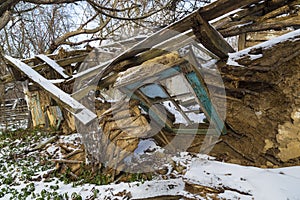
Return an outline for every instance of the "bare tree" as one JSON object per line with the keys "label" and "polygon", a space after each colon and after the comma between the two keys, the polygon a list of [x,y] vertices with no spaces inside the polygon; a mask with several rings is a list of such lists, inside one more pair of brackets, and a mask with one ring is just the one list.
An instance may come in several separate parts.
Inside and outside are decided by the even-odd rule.
{"label": "bare tree", "polygon": [[[99,41],[100,44],[103,40],[134,36],[141,29],[146,30],[153,27],[158,28],[166,25],[174,21],[202,5],[203,1],[170,0],[168,1],[158,0],[144,1],[131,0],[133,1],[109,0],[26,0],[22,1],[18,0],[2,0],[0,6],[0,41],[3,45],[5,53],[21,58],[28,57],[40,53],[51,53],[63,45],[74,47],[83,46],[92,41]],[[130,31],[134,26],[134,31]]]}

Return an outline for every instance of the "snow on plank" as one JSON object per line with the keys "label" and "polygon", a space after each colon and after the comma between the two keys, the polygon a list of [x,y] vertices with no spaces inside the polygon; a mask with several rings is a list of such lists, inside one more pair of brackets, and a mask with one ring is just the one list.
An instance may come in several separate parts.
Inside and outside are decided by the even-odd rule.
{"label": "snow on plank", "polygon": [[42,60],[46,63],[53,69],[58,73],[64,78],[66,79],[69,78],[69,75],[65,74],[64,71],[64,67],[63,69],[60,65],[59,66],[56,62],[45,55],[39,54],[41,55],[36,55],[36,57]]}
{"label": "snow on plank", "polygon": [[57,87],[48,80],[42,76],[37,72],[29,66],[26,64],[17,59],[13,58],[9,56],[5,56],[6,59],[15,67],[20,71],[25,74],[33,81],[36,83],[46,91],[50,93],[53,97],[61,102],[66,105],[71,110],[72,114],[84,124],[87,124],[98,117],[95,114],[80,103],[74,99],[68,94],[63,91],[59,88]]}
{"label": "snow on plank", "polygon": [[300,40],[300,29],[293,31],[280,36],[253,46],[234,53],[229,53],[229,56],[227,61],[227,65],[235,66],[240,67],[245,67],[237,62],[244,57],[248,56],[251,60],[255,60],[260,58],[264,56],[261,54],[251,54],[251,50],[252,51],[256,49],[260,49],[262,50],[271,48],[276,45],[289,41],[296,41]]}

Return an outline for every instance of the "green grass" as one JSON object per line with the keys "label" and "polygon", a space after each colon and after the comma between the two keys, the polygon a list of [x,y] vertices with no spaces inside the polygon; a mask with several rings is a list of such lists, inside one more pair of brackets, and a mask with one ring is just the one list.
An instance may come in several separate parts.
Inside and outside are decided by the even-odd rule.
{"label": "green grass", "polygon": [[[33,130],[22,130],[0,133],[0,198],[8,199],[8,197],[13,200],[17,199],[37,199],[41,200],[48,199],[62,199],[79,200],[83,198],[77,193],[63,193],[59,191],[61,185],[70,184],[75,188],[80,187],[85,184],[102,185],[106,185],[112,182],[110,175],[103,174],[101,169],[95,167],[82,164],[81,167],[80,173],[75,180],[69,168],[63,174],[56,170],[54,163],[48,160],[52,158],[47,154],[45,149],[38,151],[28,151],[42,142],[54,136],[53,132],[47,132],[37,129]],[[144,174],[139,173],[133,174],[123,174],[128,183],[137,181],[142,183],[147,180],[151,180],[153,176],[147,176]],[[96,198],[100,190],[94,189],[91,193],[91,199]],[[45,188],[37,190],[36,186],[42,182]],[[47,176],[43,176],[43,173],[47,173]]]}

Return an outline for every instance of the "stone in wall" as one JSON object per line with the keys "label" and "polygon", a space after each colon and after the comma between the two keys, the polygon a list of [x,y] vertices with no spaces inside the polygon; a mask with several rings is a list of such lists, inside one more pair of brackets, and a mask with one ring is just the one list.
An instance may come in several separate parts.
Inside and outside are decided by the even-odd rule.
{"label": "stone in wall", "polygon": [[277,133],[276,139],[279,144],[279,151],[278,156],[281,160],[285,162],[291,159],[295,158],[300,157],[300,108],[296,109],[295,108],[291,115],[291,122],[286,122],[282,125],[279,125],[278,135]]}

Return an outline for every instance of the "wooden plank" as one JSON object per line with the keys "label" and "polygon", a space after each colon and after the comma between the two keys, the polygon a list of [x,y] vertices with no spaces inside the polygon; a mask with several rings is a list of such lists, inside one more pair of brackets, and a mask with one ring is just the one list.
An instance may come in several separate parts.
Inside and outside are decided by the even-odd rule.
{"label": "wooden plank", "polygon": [[36,91],[34,92],[32,92],[30,96],[30,109],[33,126],[36,127],[45,125],[46,122],[44,113],[42,109],[43,109],[41,105],[40,98],[40,96],[38,92]]}
{"label": "wooden plank", "polygon": [[236,26],[231,27],[227,29],[219,30],[219,31],[224,37],[228,37],[238,35],[243,33],[252,32],[262,31],[274,29],[281,29],[292,26],[300,26],[300,18],[297,14],[296,16],[291,15],[286,17],[276,18],[269,19],[262,22],[256,23],[246,24],[243,26],[238,25]]}
{"label": "wooden plank", "polygon": [[251,32],[246,34],[246,40],[249,41],[249,40],[256,41],[264,41],[269,40],[274,38],[285,34],[292,31],[288,30],[286,30],[276,31],[270,30],[270,31]]}
{"label": "wooden plank", "polygon": [[194,15],[199,15],[203,16],[204,20],[208,21],[220,16],[224,15],[226,13],[239,8],[243,6],[259,2],[261,0],[242,0],[244,1],[236,0],[219,0],[215,2],[210,4],[209,5],[199,9],[191,14],[178,21],[155,33],[141,42],[126,51],[120,55],[107,67],[106,71],[108,71],[106,74],[110,73],[112,66],[121,61],[148,50],[153,47],[153,46],[169,39],[180,33],[187,31],[191,28],[194,22],[192,19],[196,16]]}
{"label": "wooden plank", "polygon": [[228,53],[231,53],[235,52],[234,50],[227,42],[220,33],[213,28],[206,20],[204,20],[200,14],[197,14],[193,20],[194,22],[192,26],[194,33],[196,37],[202,44],[204,46],[210,51],[222,59],[226,58],[228,57]]}
{"label": "wooden plank", "polygon": [[245,6],[257,3],[258,3],[262,0],[218,0],[204,7],[199,9],[199,11],[198,11],[205,20],[209,21],[213,19],[221,16],[232,11],[242,7]]}
{"label": "wooden plank", "polygon": [[69,78],[69,75],[65,74],[64,70],[65,72],[65,70],[53,60],[46,56],[47,55],[39,54],[41,55],[36,55],[36,57],[42,60],[46,63],[59,74],[64,78],[66,79]]}
{"label": "wooden plank", "polygon": [[[79,55],[63,59],[56,60],[56,63],[62,67],[69,65],[74,63],[83,62],[85,58],[86,58],[88,54],[81,54],[83,55]],[[33,66],[33,70],[34,68],[37,72],[38,71],[42,69],[48,65],[45,63],[43,63],[38,65]]]}
{"label": "wooden plank", "polygon": [[263,42],[259,41],[253,42],[247,41],[246,40],[245,47],[246,48],[251,47],[259,44]]}
{"label": "wooden plank", "polygon": [[87,124],[91,122],[93,120],[97,118],[97,115],[91,111],[74,99],[68,94],[63,91],[59,88],[57,87],[48,80],[42,76],[28,65],[16,59],[9,56],[5,56],[5,59],[13,66],[21,72],[28,76],[30,79],[42,88],[48,93],[56,100],[64,104],[76,118],[80,120],[83,124]]}
{"label": "wooden plank", "polygon": [[[143,81],[148,78],[152,77],[156,77],[155,80],[156,81],[169,76],[169,75],[179,73],[174,69],[171,67],[177,66],[181,64],[186,62],[186,60],[182,58],[176,53],[169,53],[169,54],[150,60],[144,63],[143,64],[127,70],[118,78],[114,85],[115,88],[119,88],[127,85],[134,84],[134,85],[138,83],[143,84],[142,80]],[[161,63],[163,59],[164,63]],[[137,88],[141,86],[136,86]],[[171,71],[170,73],[168,72]]]}

